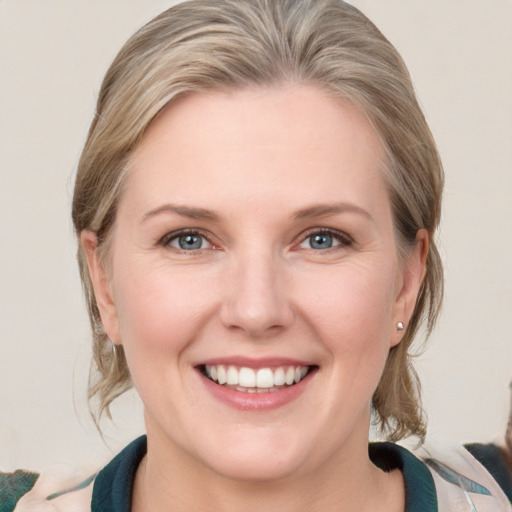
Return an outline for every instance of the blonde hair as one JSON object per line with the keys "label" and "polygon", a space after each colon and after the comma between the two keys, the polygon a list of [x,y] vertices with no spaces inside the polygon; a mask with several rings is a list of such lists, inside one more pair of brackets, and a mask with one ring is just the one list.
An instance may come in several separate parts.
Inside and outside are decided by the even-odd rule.
{"label": "blonde hair", "polygon": [[[420,326],[425,322],[427,334],[432,330],[440,308],[443,285],[442,266],[433,236],[439,222],[443,181],[442,167],[434,141],[417,101],[406,66],[395,49],[380,32],[360,11],[341,0],[191,0],[168,9],[134,34],[120,51],[105,76],[98,99],[97,108],[78,167],[73,202],[73,218],[76,234],[89,229],[97,234],[100,257],[108,261],[109,235],[115,222],[116,210],[132,152],[157,114],[177,96],[198,91],[272,85],[287,82],[317,85],[333,94],[349,99],[368,116],[382,140],[387,156],[385,168],[400,255],[413,245],[417,231],[426,227],[431,237],[426,272],[414,312],[400,344],[391,349],[382,378],[373,398],[373,408],[380,426],[392,441],[413,434],[423,439],[425,432],[418,379],[411,364],[411,344]],[[132,385],[122,347],[115,353],[103,330],[82,246],[78,247],[78,259],[93,332],[93,367],[90,378],[89,398],[99,398],[98,419],[113,400]]]}

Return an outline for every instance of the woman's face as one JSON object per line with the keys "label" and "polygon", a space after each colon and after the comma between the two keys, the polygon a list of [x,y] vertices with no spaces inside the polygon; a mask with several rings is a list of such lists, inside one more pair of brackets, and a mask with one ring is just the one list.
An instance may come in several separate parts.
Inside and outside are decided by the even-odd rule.
{"label": "woman's face", "polygon": [[112,341],[123,345],[135,387],[143,400],[148,438],[156,456],[172,453],[183,463],[235,478],[278,478],[336,464],[366,450],[371,398],[380,378],[389,349],[401,339],[395,323],[409,319],[422,275],[425,243],[419,243],[405,262],[398,260],[390,206],[382,172],[383,150],[369,122],[356,108],[313,87],[292,86],[194,94],[176,101],[154,121],[132,158],[113,233],[110,271],[105,274],[95,259],[93,235],[83,234],[104,325]]}

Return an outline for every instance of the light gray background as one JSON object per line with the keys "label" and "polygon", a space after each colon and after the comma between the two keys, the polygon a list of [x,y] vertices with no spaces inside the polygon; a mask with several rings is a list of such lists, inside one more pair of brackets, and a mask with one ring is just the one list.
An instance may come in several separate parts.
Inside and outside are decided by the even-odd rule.
{"label": "light gray background", "polygon": [[[174,2],[159,0],[0,0],[0,467],[41,469],[57,462],[74,463],[104,458],[142,431],[141,406],[133,393],[126,396],[115,409],[116,426],[105,424],[106,444],[101,440],[88,416],[85,397],[89,355],[89,333],[74,256],[75,247],[69,215],[73,175],[103,74],[122,43],[140,25]],[[447,178],[442,233],[442,251],[446,266],[446,298],[443,316],[425,354],[418,361],[432,438],[453,441],[500,439],[505,429],[509,402],[507,385],[512,376],[512,0],[354,0],[398,48],[408,65],[444,160]]]}

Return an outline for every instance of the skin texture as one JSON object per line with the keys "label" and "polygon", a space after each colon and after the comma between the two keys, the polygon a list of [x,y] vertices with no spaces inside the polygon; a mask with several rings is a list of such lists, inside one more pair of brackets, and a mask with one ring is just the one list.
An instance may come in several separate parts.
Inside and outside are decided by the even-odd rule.
{"label": "skin texture", "polygon": [[[115,225],[108,273],[99,264],[94,233],[82,234],[103,322],[111,341],[124,346],[134,384],[144,403],[149,453],[137,476],[133,509],[204,510],[260,510],[278,506],[283,510],[403,510],[403,483],[399,473],[386,474],[371,465],[367,453],[371,397],[379,381],[389,348],[400,341],[397,321],[408,322],[423,275],[429,237],[420,229],[416,245],[404,262],[397,257],[391,210],[380,167],[384,151],[368,120],[352,105],[311,86],[285,85],[274,88],[194,94],[174,102],[156,118],[133,155]],[[292,358],[317,367],[296,398],[272,410],[242,410],[220,401],[210,393],[196,365],[211,358]],[[181,250],[176,233],[187,228],[202,236],[202,249]],[[329,249],[314,248],[311,236],[327,229],[336,231]]]}

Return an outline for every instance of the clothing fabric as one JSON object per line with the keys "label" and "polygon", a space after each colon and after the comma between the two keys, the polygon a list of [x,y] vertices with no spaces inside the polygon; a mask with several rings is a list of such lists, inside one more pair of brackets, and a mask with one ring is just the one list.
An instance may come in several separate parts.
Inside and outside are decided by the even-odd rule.
{"label": "clothing fabric", "polygon": [[[471,445],[466,449],[462,447],[448,450],[444,448],[427,448],[416,454],[399,445],[391,443],[370,443],[369,454],[372,462],[385,471],[398,469],[403,473],[406,492],[406,512],[512,512],[512,507],[507,496],[512,496],[511,475],[504,461],[504,452],[494,445]],[[147,438],[142,436],[131,443],[98,473],[84,478],[72,478],[65,482],[49,475],[23,471],[11,473],[0,473],[0,512],[130,512],[131,494],[136,471],[147,450]],[[491,468],[489,472],[481,462]],[[497,483],[504,485],[503,490]]]}
{"label": "clothing fabric", "polygon": [[489,471],[496,481],[504,491],[508,499],[512,504],[512,454],[507,454],[504,448],[491,444],[473,443],[466,445],[467,450]]}

